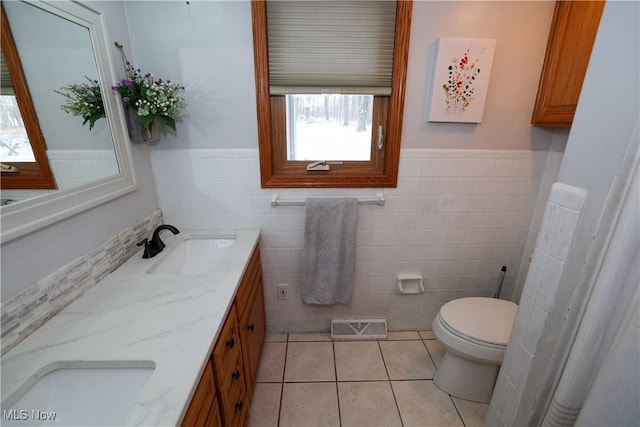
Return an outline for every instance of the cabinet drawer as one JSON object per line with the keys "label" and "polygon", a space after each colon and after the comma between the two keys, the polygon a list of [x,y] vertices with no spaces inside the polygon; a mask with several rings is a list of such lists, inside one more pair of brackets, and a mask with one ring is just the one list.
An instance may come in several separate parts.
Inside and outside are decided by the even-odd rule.
{"label": "cabinet drawer", "polygon": [[243,414],[247,412],[249,407],[249,402],[247,401],[246,388],[243,380],[233,383],[231,389],[220,393],[221,404],[221,408],[224,415],[225,426],[235,426],[240,425],[240,421],[243,417]]}
{"label": "cabinet drawer", "polygon": [[241,353],[241,340],[238,331],[238,326],[235,306],[232,306],[217,342],[214,348],[213,355],[214,368],[216,373],[231,369],[235,364]]}
{"label": "cabinet drawer", "polygon": [[245,382],[245,375],[243,369],[242,356],[241,352],[238,351],[233,363],[229,363],[223,368],[216,370],[218,385],[218,389],[223,393],[231,389],[239,382]]}

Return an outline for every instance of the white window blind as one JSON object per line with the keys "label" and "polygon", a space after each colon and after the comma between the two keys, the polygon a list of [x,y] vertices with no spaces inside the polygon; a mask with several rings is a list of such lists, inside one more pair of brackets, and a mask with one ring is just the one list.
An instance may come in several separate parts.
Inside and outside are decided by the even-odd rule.
{"label": "white window blind", "polygon": [[0,51],[1,52],[0,57],[0,87],[2,95],[15,95],[11,75],[8,68],[5,58],[4,53]]}
{"label": "white window blind", "polygon": [[359,0],[351,1],[267,1],[267,36],[268,40],[270,93],[274,95],[292,93],[328,93],[389,95],[391,91],[396,11],[396,1]]}

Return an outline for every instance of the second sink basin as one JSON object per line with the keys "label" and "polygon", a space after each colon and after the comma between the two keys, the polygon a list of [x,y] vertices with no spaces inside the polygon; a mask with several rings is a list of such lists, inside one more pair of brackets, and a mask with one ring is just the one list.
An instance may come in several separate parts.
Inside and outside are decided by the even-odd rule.
{"label": "second sink basin", "polygon": [[203,274],[213,272],[227,254],[235,241],[235,237],[229,236],[223,237],[190,237],[166,249],[166,253],[160,255],[160,259],[145,273],[150,274]]}
{"label": "second sink basin", "polygon": [[123,425],[126,417],[154,370],[155,364],[147,360],[139,362],[57,362],[49,365],[33,376],[16,392],[18,396],[9,397],[2,405],[3,415],[2,426],[106,426]]}

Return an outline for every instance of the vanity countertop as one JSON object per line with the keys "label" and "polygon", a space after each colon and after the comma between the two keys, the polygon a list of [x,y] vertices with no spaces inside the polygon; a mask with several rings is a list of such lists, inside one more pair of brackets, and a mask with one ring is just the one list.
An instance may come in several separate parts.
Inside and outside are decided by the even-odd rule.
{"label": "vanity countertop", "polygon": [[140,251],[2,357],[2,397],[3,401],[31,377],[44,367],[55,362],[78,361],[85,362],[120,361],[150,362],[156,366],[128,417],[125,425],[144,426],[174,426],[180,423],[232,302],[241,278],[259,238],[260,230],[235,231],[183,232],[175,237],[166,232],[162,234],[168,248],[188,237],[220,237],[235,236],[235,241],[226,257],[215,274],[191,275],[146,274],[159,260],[163,254],[144,260]]}

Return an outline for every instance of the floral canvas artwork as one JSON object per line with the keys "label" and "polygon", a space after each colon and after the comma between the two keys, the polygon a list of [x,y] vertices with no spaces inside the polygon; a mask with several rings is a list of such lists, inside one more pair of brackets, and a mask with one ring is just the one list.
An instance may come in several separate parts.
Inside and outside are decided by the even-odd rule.
{"label": "floral canvas artwork", "polygon": [[451,122],[480,123],[482,120],[492,64],[496,41],[492,39],[478,39],[441,37],[437,42],[436,57],[429,115],[429,122]]}

